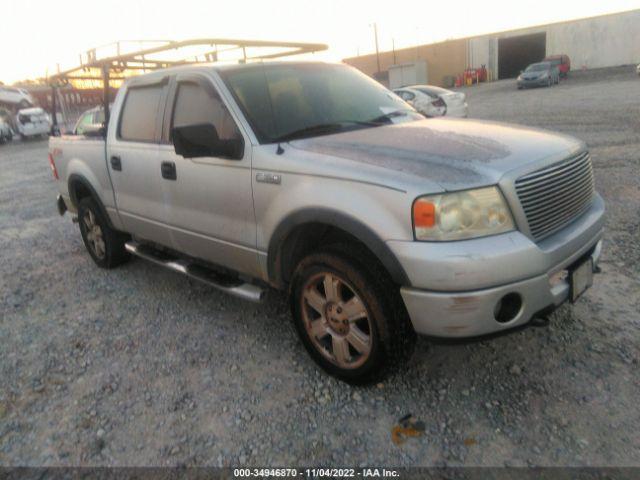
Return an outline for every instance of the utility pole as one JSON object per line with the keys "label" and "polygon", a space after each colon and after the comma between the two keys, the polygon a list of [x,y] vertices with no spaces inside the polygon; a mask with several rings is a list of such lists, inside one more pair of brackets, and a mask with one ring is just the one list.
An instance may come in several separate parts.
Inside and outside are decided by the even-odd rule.
{"label": "utility pole", "polygon": [[392,38],[392,46],[393,56],[393,60],[394,66],[397,63],[396,60],[395,44],[395,40],[396,39]]}
{"label": "utility pole", "polygon": [[376,53],[377,69],[377,73],[380,73],[380,60],[379,51],[378,38],[377,23],[375,22],[373,23],[374,33],[375,43]]}

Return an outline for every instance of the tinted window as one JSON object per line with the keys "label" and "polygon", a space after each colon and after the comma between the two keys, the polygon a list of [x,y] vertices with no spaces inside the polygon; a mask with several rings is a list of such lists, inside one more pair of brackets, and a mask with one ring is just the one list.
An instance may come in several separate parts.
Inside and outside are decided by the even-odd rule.
{"label": "tinted window", "polygon": [[548,63],[540,63],[536,64],[533,64],[527,67],[525,71],[529,72],[534,71],[542,71],[549,70],[550,64]]}
{"label": "tinted window", "polygon": [[190,125],[208,123],[214,125],[220,140],[227,140],[240,137],[240,133],[234,121],[223,102],[215,92],[195,83],[179,83],[176,97],[172,123],[172,127],[176,127]]}
{"label": "tinted window", "polygon": [[128,90],[123,109],[119,131],[120,136],[123,140],[136,141],[151,142],[155,140],[155,130],[158,111],[163,89],[163,85],[156,85],[147,87],[136,87]]}
{"label": "tinted window", "polygon": [[242,109],[256,134],[262,143],[269,143],[294,132],[320,125],[369,122],[393,111],[408,111],[407,119],[411,118],[412,110],[394,94],[375,81],[353,68],[342,65],[320,64],[290,64],[284,63],[276,65],[263,65],[247,66],[221,71],[221,75]]}

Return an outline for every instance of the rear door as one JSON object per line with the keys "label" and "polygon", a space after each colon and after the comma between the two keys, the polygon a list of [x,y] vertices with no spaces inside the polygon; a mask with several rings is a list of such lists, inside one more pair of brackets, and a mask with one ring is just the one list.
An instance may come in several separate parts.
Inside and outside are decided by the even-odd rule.
{"label": "rear door", "polygon": [[168,77],[154,77],[135,81],[128,87],[120,110],[116,128],[109,128],[107,146],[107,164],[113,185],[117,209],[126,231],[144,239],[168,246],[172,244],[168,229],[161,182],[160,141],[165,103],[168,90]]}
{"label": "rear door", "polygon": [[[251,178],[251,145],[249,137],[239,125],[239,121],[226,105],[217,88],[212,77],[202,72],[176,75],[172,82],[165,115],[164,142],[159,155],[167,173],[162,180],[162,189],[167,210],[167,216],[175,249],[191,256],[253,276],[260,276],[256,246],[256,231]],[[242,138],[244,145],[242,158],[206,157],[185,158],[175,153],[170,130],[175,126],[195,125],[203,123],[213,124],[220,139]]]}

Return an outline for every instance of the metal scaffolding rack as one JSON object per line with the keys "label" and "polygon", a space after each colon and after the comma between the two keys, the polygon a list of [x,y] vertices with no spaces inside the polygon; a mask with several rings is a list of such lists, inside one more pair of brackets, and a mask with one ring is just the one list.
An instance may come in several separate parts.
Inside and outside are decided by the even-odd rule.
{"label": "metal scaffolding rack", "polygon": [[106,125],[109,119],[110,87],[115,84],[120,84],[129,77],[150,71],[183,65],[206,64],[221,62],[229,62],[244,63],[318,52],[329,49],[327,44],[215,38],[201,38],[181,41],[158,40],[146,41],[121,41],[94,48],[80,55],[80,65],[69,70],[61,71],[49,76],[46,80],[52,89],[52,114],[53,120],[52,133],[58,133],[56,114],[56,100],[57,88],[68,85],[79,87],[89,84],[101,84],[103,92],[103,104]]}

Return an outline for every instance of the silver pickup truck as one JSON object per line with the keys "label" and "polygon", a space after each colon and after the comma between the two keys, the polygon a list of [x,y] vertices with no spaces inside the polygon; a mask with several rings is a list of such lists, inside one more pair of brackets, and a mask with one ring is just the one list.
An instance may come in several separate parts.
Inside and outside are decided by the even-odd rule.
{"label": "silver pickup truck", "polygon": [[497,123],[452,119],[425,119],[397,96],[351,67],[337,64],[290,62],[168,69],[128,80],[116,97],[105,135],[51,137],[49,159],[59,190],[58,211],[77,214],[81,236],[97,266],[111,269],[135,254],[246,299],[259,301],[268,286],[288,291],[295,326],[309,354],[330,373],[350,382],[370,381],[411,356],[416,334],[438,337],[474,337],[521,326],[569,300],[574,301],[591,285],[601,250],[604,204],[594,188],[591,160],[584,143],[564,135]]}

